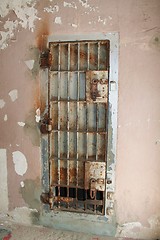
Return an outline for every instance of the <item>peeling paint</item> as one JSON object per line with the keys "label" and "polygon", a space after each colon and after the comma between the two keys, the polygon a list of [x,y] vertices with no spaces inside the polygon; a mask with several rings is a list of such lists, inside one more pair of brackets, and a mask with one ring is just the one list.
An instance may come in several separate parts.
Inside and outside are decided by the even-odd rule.
{"label": "peeling paint", "polygon": [[10,96],[12,102],[16,101],[16,100],[18,97],[18,93],[17,89],[13,89],[15,90],[11,90],[9,93],[9,97]]}
{"label": "peeling paint", "polygon": [[4,116],[4,121],[7,121],[8,119],[8,117],[6,113]]}
{"label": "peeling paint", "polygon": [[16,29],[18,25],[18,21],[17,20],[15,21],[8,21],[10,20],[6,21],[3,27],[5,31],[0,31],[1,38],[0,41],[0,47],[1,49],[5,49],[8,45],[8,40],[12,38],[14,35],[15,29]]}
{"label": "peeling paint", "polygon": [[34,179],[36,180],[31,179],[27,179],[23,181],[24,187],[21,187],[20,189],[20,193],[21,193],[24,200],[29,206],[31,208],[33,208],[39,210],[40,208],[40,200],[41,190],[40,179],[38,178]]}
{"label": "peeling paint", "polygon": [[40,132],[38,126],[38,125],[35,120],[35,110],[33,110],[28,114],[27,118],[26,116],[25,124],[24,128],[23,128],[26,135],[29,136],[29,137],[31,141],[34,146],[39,146],[40,144]]}
{"label": "peeling paint", "polygon": [[25,62],[26,66],[31,70],[32,70],[34,66],[34,62],[36,61],[32,60],[28,60],[26,61]]}
{"label": "peeling paint", "polygon": [[72,27],[77,28],[79,26],[76,24],[72,23],[71,25]]}
{"label": "peeling paint", "polygon": [[52,13],[59,12],[59,6],[57,5],[53,6],[52,8],[52,6],[46,7],[44,8],[44,12]]}
{"label": "peeling paint", "polygon": [[39,107],[36,111],[36,113],[35,117],[37,124],[40,120],[40,110]]}
{"label": "peeling paint", "polygon": [[19,126],[24,127],[25,125],[25,123],[23,122],[17,122],[17,123]]}
{"label": "peeling paint", "polygon": [[98,22],[104,23],[102,24],[105,25],[107,20],[106,18],[102,19],[99,15],[98,18]]}
{"label": "peeling paint", "polygon": [[21,181],[20,184],[21,187],[23,188],[25,185],[23,181]]}
{"label": "peeling paint", "polygon": [[75,3],[75,2],[70,3],[69,1],[69,3],[64,1],[63,6],[66,7],[77,9],[77,7]]}
{"label": "peeling paint", "polygon": [[54,22],[57,24],[62,24],[62,22],[61,17],[56,17]]}
{"label": "peeling paint", "polygon": [[38,11],[37,10],[35,7],[36,1],[28,0],[22,1],[24,0],[15,0],[13,1],[7,0],[1,2],[0,11],[0,15],[3,19],[5,17],[12,11],[14,12],[17,18],[17,19],[12,21],[10,20],[6,21],[3,26],[4,30],[5,31],[0,31],[1,38],[0,43],[0,47],[1,49],[5,49],[8,45],[8,40],[14,36],[15,32],[18,28],[20,26],[25,29],[28,29],[33,32],[35,27],[34,23],[36,19],[37,20],[41,20],[37,16]]}
{"label": "peeling paint", "polygon": [[12,153],[13,163],[14,163],[15,171],[18,175],[22,176],[26,173],[28,166],[27,161],[25,156],[22,152],[18,151],[16,151]]}
{"label": "peeling paint", "polygon": [[2,109],[5,105],[5,101],[2,99],[0,99],[0,109]]}
{"label": "peeling paint", "polygon": [[0,187],[0,191],[1,195],[0,200],[0,211],[1,213],[4,212],[8,211],[8,191],[7,174],[7,153],[6,149],[0,149],[0,183],[1,181]]}

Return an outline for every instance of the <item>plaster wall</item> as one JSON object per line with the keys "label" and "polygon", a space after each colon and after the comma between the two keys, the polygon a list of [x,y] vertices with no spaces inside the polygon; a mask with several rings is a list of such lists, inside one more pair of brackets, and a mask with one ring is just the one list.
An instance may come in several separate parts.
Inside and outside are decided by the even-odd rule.
{"label": "plaster wall", "polygon": [[[0,5],[1,23],[0,21],[1,37],[0,42],[1,46],[0,59],[0,126],[1,130],[0,149],[6,149],[7,158],[3,158],[4,167],[0,168],[0,175],[4,174],[4,183],[8,188],[7,208],[11,211],[26,211],[26,207],[38,211],[40,207],[39,196],[41,192],[40,188],[41,170],[40,141],[40,135],[38,126],[39,116],[44,110],[45,104],[43,94],[40,95],[40,79],[38,59],[40,50],[43,49],[44,36],[61,35],[73,35],[114,32],[119,32],[120,39],[119,44],[120,48],[119,55],[119,84],[118,117],[117,161],[116,170],[116,188],[115,197],[117,225],[117,236],[121,236],[145,238],[153,238],[160,237],[160,119],[159,105],[160,101],[160,25],[160,0],[90,0],[60,1],[48,0],[38,1],[24,0],[14,0],[11,4],[9,0],[4,0]],[[5,189],[1,180],[0,189]]]}

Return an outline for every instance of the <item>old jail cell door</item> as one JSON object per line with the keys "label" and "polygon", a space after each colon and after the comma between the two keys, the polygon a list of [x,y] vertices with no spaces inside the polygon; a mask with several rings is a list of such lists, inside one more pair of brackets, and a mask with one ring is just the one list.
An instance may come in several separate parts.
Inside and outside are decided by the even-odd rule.
{"label": "old jail cell door", "polygon": [[51,210],[65,211],[101,215],[105,215],[105,204],[106,202],[107,162],[108,130],[109,92],[109,80],[110,40],[102,40],[94,41],[91,40],[87,41],[79,41],[49,42],[50,64],[48,72],[48,115],[49,119],[48,124],[48,147],[49,189],[49,204]]}

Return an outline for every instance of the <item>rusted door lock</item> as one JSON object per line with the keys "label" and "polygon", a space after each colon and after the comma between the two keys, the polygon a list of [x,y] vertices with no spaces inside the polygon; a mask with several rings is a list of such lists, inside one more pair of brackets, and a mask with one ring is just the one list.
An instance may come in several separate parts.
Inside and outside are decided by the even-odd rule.
{"label": "rusted door lock", "polygon": [[103,186],[105,181],[103,180],[105,179],[99,178],[97,180],[93,178],[91,179],[90,180],[90,195],[91,199],[95,199],[96,195],[96,190],[103,191]]}

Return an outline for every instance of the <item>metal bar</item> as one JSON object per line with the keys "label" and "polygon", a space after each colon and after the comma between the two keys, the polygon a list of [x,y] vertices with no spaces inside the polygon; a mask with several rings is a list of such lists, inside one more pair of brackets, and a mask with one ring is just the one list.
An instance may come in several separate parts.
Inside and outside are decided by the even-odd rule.
{"label": "metal bar", "polygon": [[99,134],[98,129],[98,122],[99,116],[98,107],[98,103],[96,103],[96,162],[98,159],[98,132]]}
{"label": "metal bar", "polygon": [[[79,130],[78,129],[78,133],[98,133],[102,135],[106,135],[108,133],[103,131],[102,132],[100,131],[96,132],[98,131],[88,131],[90,130],[86,131]],[[57,129],[55,130],[50,131],[53,132],[59,132],[57,131],[63,132],[67,132],[76,133],[77,131],[77,130],[60,130],[62,129],[58,130]]]}
{"label": "metal bar", "polygon": [[98,66],[97,67],[99,72],[100,66],[100,42],[98,40]]}
{"label": "metal bar", "polygon": [[[70,95],[69,90],[69,81],[70,75],[69,71],[70,67],[70,43],[68,43],[68,68],[67,83],[67,101],[68,99],[67,106],[67,159],[69,159],[69,136],[70,138],[69,133],[69,111],[70,107],[69,100],[70,96],[69,98]],[[69,181],[70,176],[69,175],[70,171],[70,167],[69,160],[67,162],[67,186],[68,184],[67,189],[67,197],[69,197],[69,183],[70,179]],[[69,208],[69,203],[67,204],[68,206]]]}
{"label": "metal bar", "polygon": [[[60,196],[60,176],[61,178],[60,173],[60,114],[61,110],[60,109],[60,83],[61,79],[60,66],[60,53],[61,47],[59,43],[58,46],[58,71],[59,69],[58,74],[58,175],[57,173],[58,177],[58,196]],[[58,207],[60,207],[60,203],[58,203]]]}
{"label": "metal bar", "polygon": [[[88,105],[86,101],[86,158],[88,161]],[[89,70],[90,58],[90,44],[88,41],[87,48],[88,46],[87,51],[87,70]]]}
{"label": "metal bar", "polygon": [[[80,88],[79,90],[80,85],[79,81],[80,81],[79,73],[80,61],[80,43],[78,43],[78,70],[77,75],[78,73],[77,78],[77,110],[76,125],[76,131],[77,129],[76,138],[76,150],[77,154],[76,155],[76,161],[77,159],[76,164],[76,185],[78,188],[78,171],[79,167],[78,162],[79,155],[78,154],[78,140],[79,134],[78,130],[79,130],[78,124],[79,112],[79,104]],[[78,196],[77,187],[76,190],[76,209],[78,206]]]}
{"label": "metal bar", "polygon": [[[77,72],[81,73],[85,73],[87,71],[81,70],[60,70],[61,73],[65,73],[70,72],[79,73]],[[54,73],[58,73],[60,71],[54,70],[49,70]]]}

